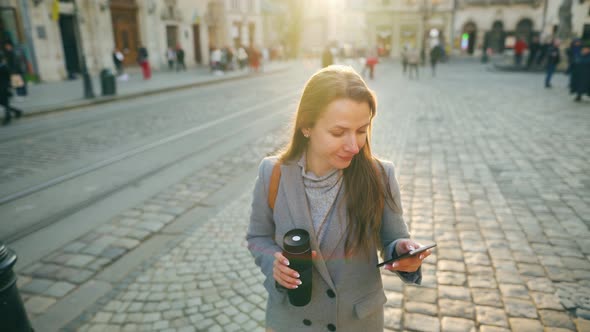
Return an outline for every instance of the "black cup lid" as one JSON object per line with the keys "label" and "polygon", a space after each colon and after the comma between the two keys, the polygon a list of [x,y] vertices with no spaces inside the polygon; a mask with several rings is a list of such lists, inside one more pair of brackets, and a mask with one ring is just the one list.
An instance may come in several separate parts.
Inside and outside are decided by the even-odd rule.
{"label": "black cup lid", "polygon": [[301,253],[307,251],[310,247],[309,238],[310,240],[309,234],[306,230],[302,229],[293,229],[286,233],[283,240],[284,248],[287,251],[291,253]]}

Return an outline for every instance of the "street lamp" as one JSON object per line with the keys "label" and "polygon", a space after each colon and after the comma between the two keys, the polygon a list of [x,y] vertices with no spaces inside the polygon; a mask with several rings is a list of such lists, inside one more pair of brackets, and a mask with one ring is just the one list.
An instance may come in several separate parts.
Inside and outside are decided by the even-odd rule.
{"label": "street lamp", "polygon": [[81,68],[81,72],[83,80],[84,94],[84,98],[91,99],[95,97],[93,89],[92,82],[91,78],[87,70],[85,55],[80,31],[80,15],[77,2],[76,0],[73,1],[74,11],[74,17],[75,21],[74,26],[74,30],[78,52],[78,55]]}

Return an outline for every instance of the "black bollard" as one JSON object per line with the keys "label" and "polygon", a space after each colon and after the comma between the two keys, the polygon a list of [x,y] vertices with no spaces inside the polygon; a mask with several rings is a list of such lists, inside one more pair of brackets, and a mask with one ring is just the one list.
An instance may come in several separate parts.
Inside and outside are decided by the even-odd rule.
{"label": "black bollard", "polygon": [[33,331],[24,306],[16,285],[16,275],[13,271],[13,267],[16,262],[17,258],[16,254],[5,246],[0,240],[0,328],[4,332],[28,332]]}

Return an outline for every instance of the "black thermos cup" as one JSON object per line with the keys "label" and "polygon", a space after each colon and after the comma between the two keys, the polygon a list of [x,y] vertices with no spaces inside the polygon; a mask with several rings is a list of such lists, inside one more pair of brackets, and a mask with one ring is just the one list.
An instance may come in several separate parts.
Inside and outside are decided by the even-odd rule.
{"label": "black thermos cup", "polygon": [[290,264],[289,267],[295,270],[299,273],[302,284],[297,289],[288,289],[288,295],[290,303],[295,306],[305,306],[311,301],[312,281],[312,262],[309,233],[305,230],[301,229],[293,229],[286,233],[283,240],[283,254],[288,260]]}

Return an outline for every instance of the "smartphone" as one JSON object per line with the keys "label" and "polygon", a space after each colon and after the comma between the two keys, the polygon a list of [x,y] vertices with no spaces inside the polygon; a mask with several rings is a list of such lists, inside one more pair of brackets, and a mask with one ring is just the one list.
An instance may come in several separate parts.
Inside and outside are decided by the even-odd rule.
{"label": "smartphone", "polygon": [[429,249],[436,247],[436,244],[429,244],[431,245],[420,246],[422,247],[417,248],[399,256],[393,259],[387,260],[383,262],[378,264],[377,267],[380,267],[386,264],[392,263],[392,262],[412,256],[419,254]]}

